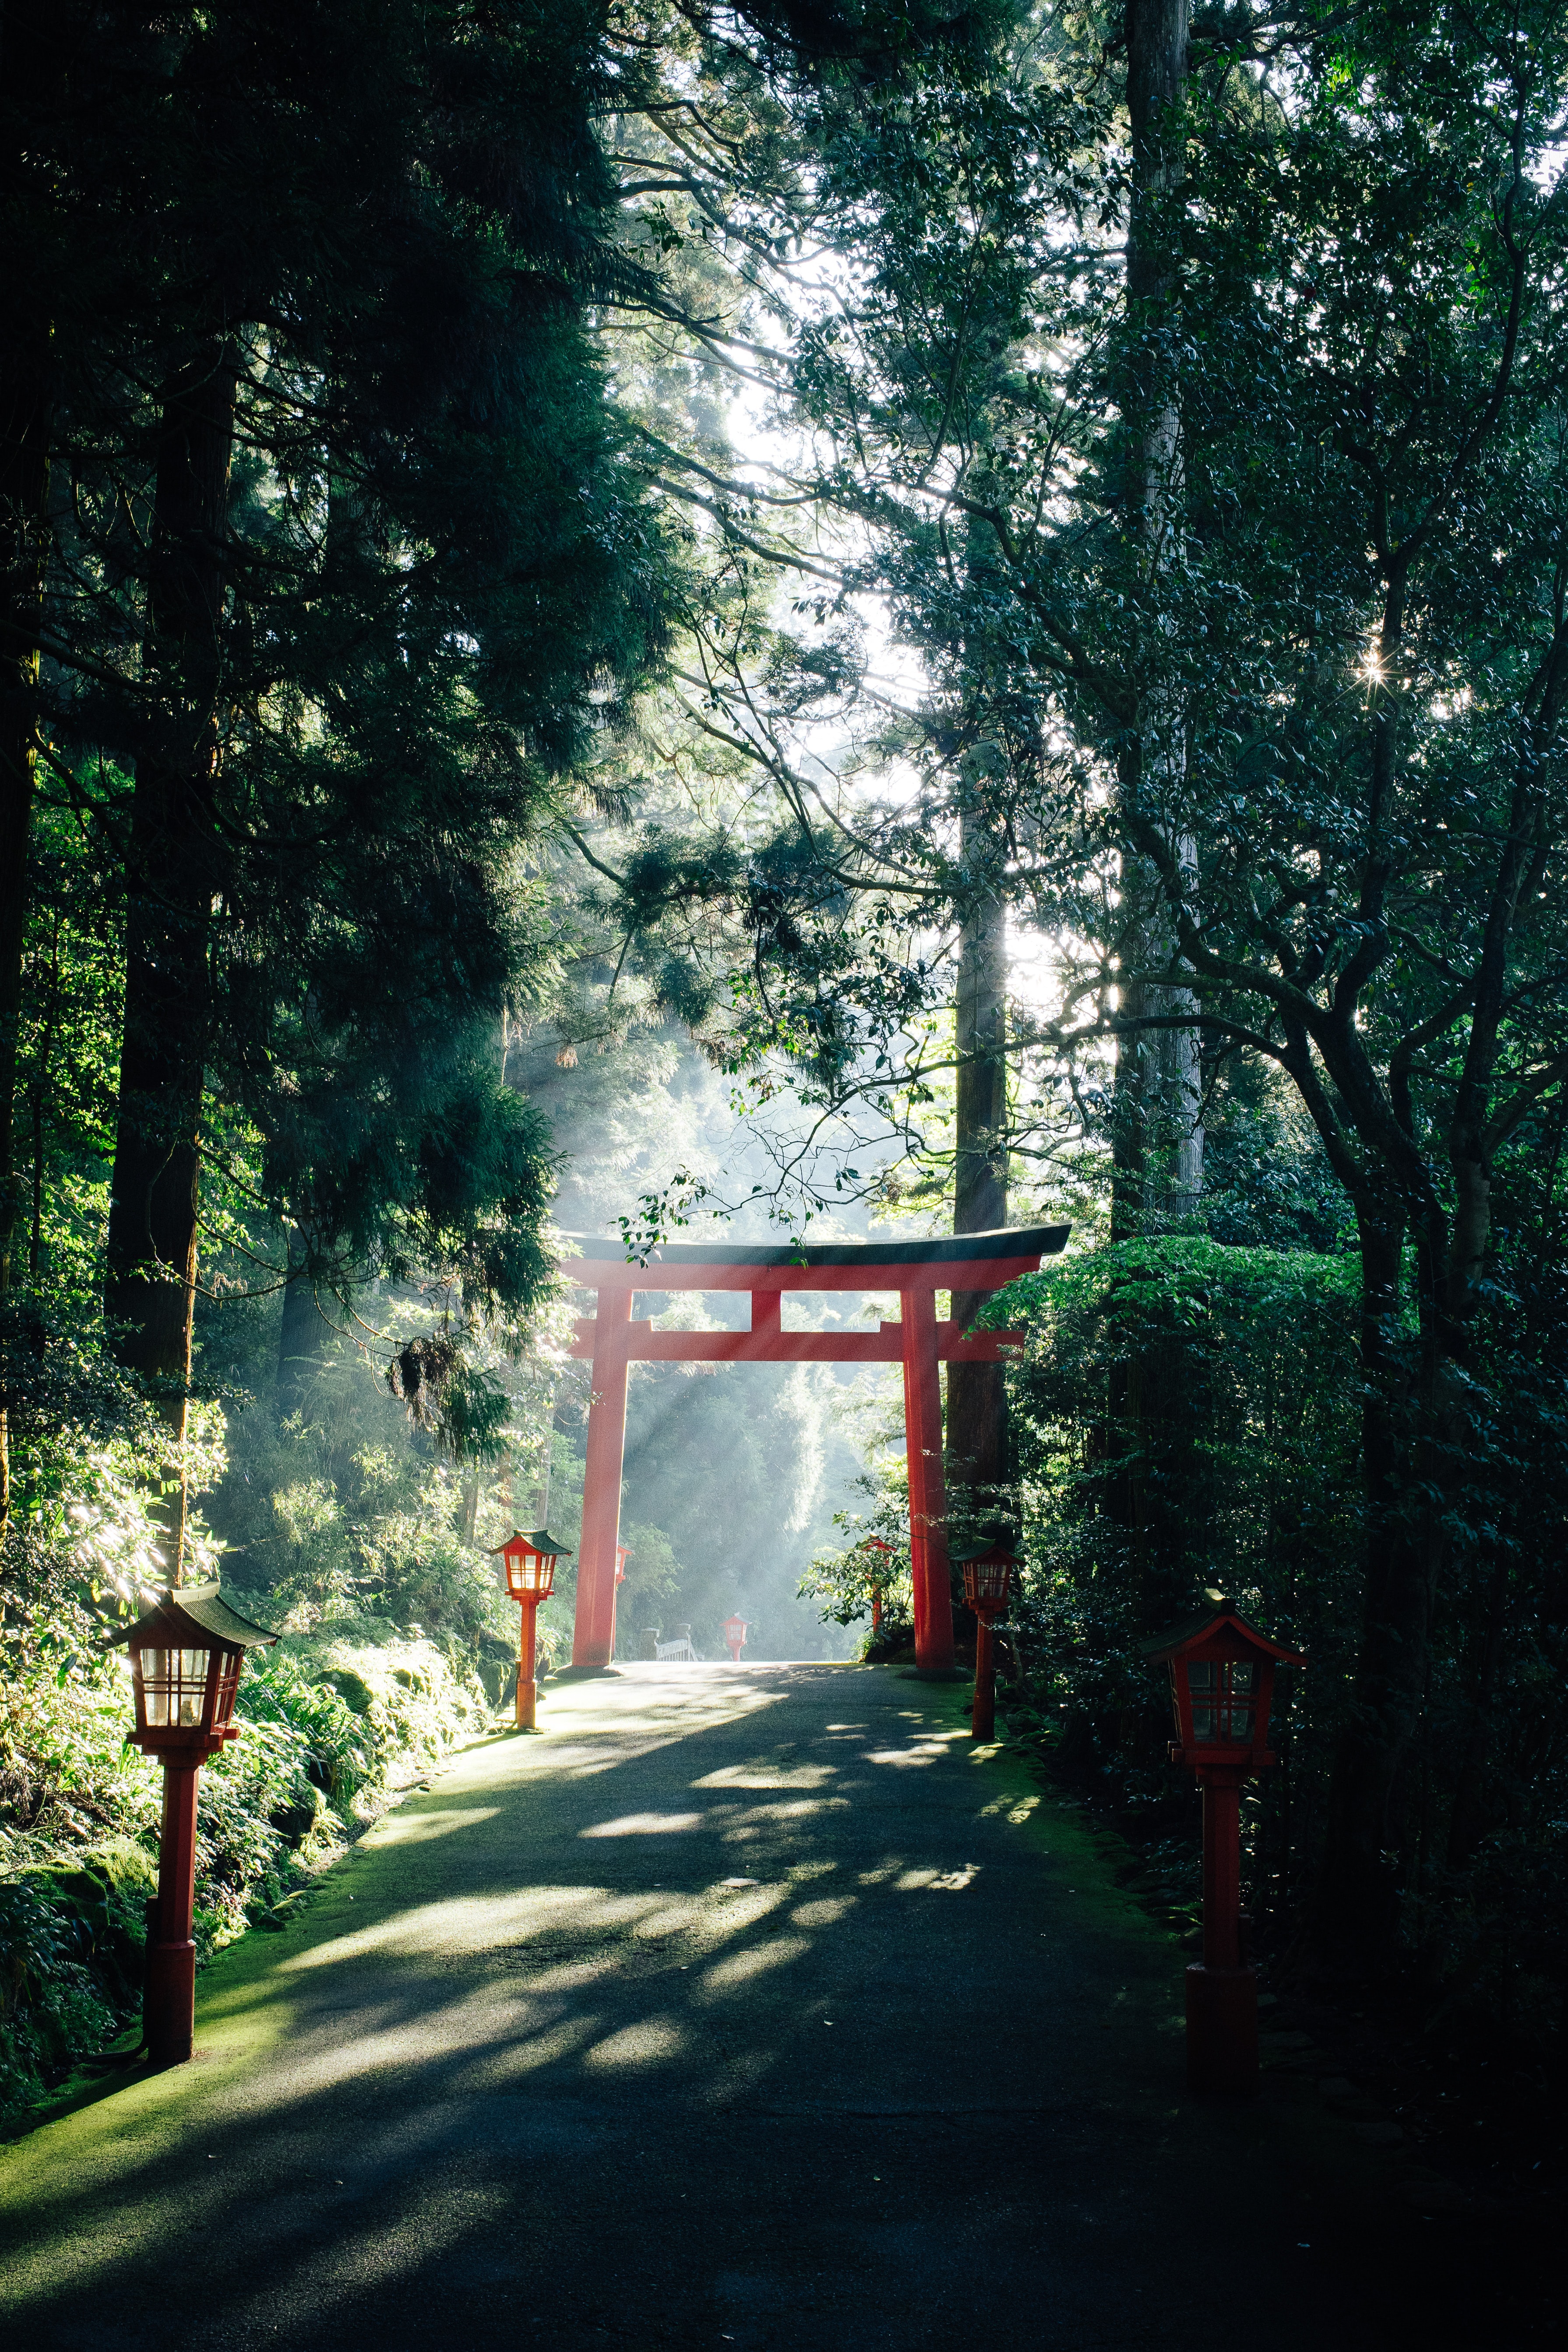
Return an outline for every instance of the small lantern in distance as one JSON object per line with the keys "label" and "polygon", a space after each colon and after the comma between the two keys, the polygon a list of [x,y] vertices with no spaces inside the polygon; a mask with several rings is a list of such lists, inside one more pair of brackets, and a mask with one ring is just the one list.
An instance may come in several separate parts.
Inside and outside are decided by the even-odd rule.
{"label": "small lantern in distance", "polygon": [[214,1582],[174,1588],[133,1625],[111,1636],[110,1647],[126,1646],[132,1671],[135,1718],[132,1739],[144,1753],[163,1758],[164,1780],[158,1890],[150,1918],[144,1993],[144,2039],[153,2065],[182,2063],[192,2057],[195,1952],[193,1933],[197,1779],[200,1767],[239,1732],[232,1718],[245,1650],[273,1643],[279,1637],[234,1612]]}
{"label": "small lantern in distance", "polygon": [[967,1543],[950,1547],[950,1560],[963,1568],[964,1601],[976,1617],[975,1688],[972,1718],[972,1738],[978,1742],[988,1742],[994,1737],[994,1622],[1006,1607],[1015,1558],[1011,1538],[1004,1532],[979,1535]]}
{"label": "small lantern in distance", "polygon": [[737,1613],[732,1613],[724,1622],[721,1628],[721,1636],[730,1650],[732,1662],[738,1664],[749,1629],[747,1622]]}
{"label": "small lantern in distance", "polygon": [[520,1604],[519,1663],[515,1703],[515,1729],[532,1732],[536,1727],[537,1608],[552,1591],[556,1559],[570,1553],[564,1543],[542,1528],[525,1533],[516,1530],[497,1551],[502,1561],[507,1591]]}
{"label": "small lantern in distance", "polygon": [[1194,2091],[1247,2096],[1258,2089],[1258,2070],[1256,1972],[1241,1952],[1238,1792],[1244,1780],[1276,1761],[1267,1744],[1275,1673],[1279,1664],[1301,1664],[1302,1657],[1257,1633],[1226,1600],[1217,1600],[1209,1614],[1144,1644],[1145,1655],[1169,1668],[1177,1740],[1170,1748],[1171,1760],[1193,1769],[1203,1792],[1203,1959],[1185,1971],[1188,2083]]}

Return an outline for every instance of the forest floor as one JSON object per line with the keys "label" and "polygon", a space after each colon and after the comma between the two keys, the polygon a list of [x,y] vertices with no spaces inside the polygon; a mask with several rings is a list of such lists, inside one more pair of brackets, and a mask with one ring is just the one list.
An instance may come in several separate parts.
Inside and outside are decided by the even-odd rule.
{"label": "forest floor", "polygon": [[1004,2352],[1093,2347],[1434,2346],[1535,2340],[1499,2290],[1531,2268],[1502,2218],[1460,2222],[1423,2212],[1394,2153],[1300,2093],[1291,2034],[1255,2104],[1208,2107],[1184,2092],[1178,1946],[1120,1887],[1094,1832],[1005,1749],[972,1749],[959,1691],[869,1666],[637,1666],[551,1692],[537,1738],[500,1735],[471,1744],[348,1854],[281,1936],[251,1935],[200,1977],[195,2062],[85,2089],[0,2153],[0,2305],[7,2340],[52,2352],[176,2352],[199,2346],[390,2352],[612,2345],[911,2352],[963,2339]]}

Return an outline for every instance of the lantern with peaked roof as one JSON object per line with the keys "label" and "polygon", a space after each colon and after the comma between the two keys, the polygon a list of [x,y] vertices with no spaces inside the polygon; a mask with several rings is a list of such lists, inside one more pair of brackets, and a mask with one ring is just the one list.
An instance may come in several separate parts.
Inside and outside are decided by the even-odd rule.
{"label": "lantern with peaked roof", "polygon": [[569,1547],[544,1528],[526,1532],[515,1531],[498,1550],[502,1561],[509,1594],[520,1601],[530,1599],[538,1603],[552,1594],[556,1559],[569,1555]]}
{"label": "lantern with peaked roof", "polygon": [[164,1781],[157,1895],[150,1909],[144,1981],[144,2039],[154,2065],[184,2062],[193,2054],[195,1948],[192,1934],[198,1775],[201,1765],[238,1735],[233,1716],[245,1652],[273,1643],[279,1636],[234,1611],[213,1581],[170,1590],[138,1622],[110,1637],[110,1646],[127,1648],[132,1673],[135,1717],[132,1742],[163,1761]]}
{"label": "lantern with peaked roof", "polygon": [[1300,1657],[1248,1624],[1231,1602],[1215,1595],[1209,1612],[1144,1644],[1145,1655],[1168,1666],[1177,1739],[1170,1748],[1171,1759],[1193,1770],[1203,1793],[1203,1958],[1185,1971],[1188,2082],[1194,2091],[1235,2095],[1255,2094],[1258,2082],[1257,1978],[1244,1948],[1240,1878],[1239,1797],[1242,1781],[1276,1760],[1267,1746],[1275,1677],[1279,1665],[1304,1664]]}
{"label": "lantern with peaked roof", "polygon": [[519,1664],[515,1698],[515,1728],[531,1732],[536,1727],[537,1678],[536,1616],[539,1604],[552,1594],[556,1559],[569,1553],[569,1547],[544,1528],[530,1531],[516,1531],[496,1549],[502,1562],[508,1592],[520,1603]]}
{"label": "lantern with peaked roof", "polygon": [[730,1650],[733,1663],[739,1664],[749,1629],[748,1622],[736,1612],[725,1620],[721,1628],[721,1637]]}
{"label": "lantern with peaked roof", "polygon": [[1015,1559],[1012,1538],[1005,1530],[983,1529],[948,1548],[950,1561],[963,1568],[964,1600],[976,1618],[975,1683],[971,1734],[977,1741],[987,1742],[994,1737],[994,1622],[1006,1606]]}
{"label": "lantern with peaked roof", "polygon": [[963,1568],[964,1601],[978,1617],[996,1617],[1005,1609],[1016,1557],[1012,1537],[1004,1530],[980,1530],[967,1539],[949,1545],[949,1561]]}
{"label": "lantern with peaked roof", "polygon": [[1253,1772],[1275,1762],[1267,1744],[1276,1669],[1279,1664],[1301,1664],[1299,1654],[1270,1640],[1247,1622],[1230,1601],[1219,1599],[1209,1612],[1143,1645],[1146,1656],[1169,1667],[1176,1739],[1170,1749],[1172,1760],[1199,1771],[1211,1767]]}
{"label": "lantern with peaked roof", "polygon": [[112,1635],[110,1645],[128,1649],[132,1672],[135,1719],[132,1739],[144,1752],[201,1763],[238,1735],[233,1717],[243,1656],[247,1649],[274,1643],[279,1637],[234,1611],[215,1582],[174,1588],[134,1624]]}

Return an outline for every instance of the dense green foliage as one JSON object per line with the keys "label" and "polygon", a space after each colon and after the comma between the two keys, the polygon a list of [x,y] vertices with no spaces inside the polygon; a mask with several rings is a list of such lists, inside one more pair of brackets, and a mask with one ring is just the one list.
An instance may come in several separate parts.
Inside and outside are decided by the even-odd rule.
{"label": "dense green foliage", "polygon": [[[1281,1765],[1258,1783],[1248,1810],[1249,1890],[1261,1949],[1286,1958],[1310,1896],[1327,1828],[1332,1755],[1354,1692],[1361,1639],[1363,1500],[1356,1375],[1355,1260],[1171,1240],[1121,1245],[1011,1294],[1030,1324],[1029,1352],[1012,1386],[1029,1570],[1015,1610],[1015,1720],[1154,1840],[1191,1829],[1189,1796],[1163,1762],[1169,1716],[1139,1647],[1152,1625],[1177,1622],[1204,1591],[1224,1592],[1308,1660],[1284,1681],[1273,1735]],[[1497,1315],[1477,1377],[1486,1394],[1455,1496],[1453,1567],[1436,1600],[1431,1696],[1411,1766],[1415,1832],[1402,1861],[1402,1966],[1431,2023],[1484,2051],[1508,2047],[1554,2071],[1563,2048],[1562,1936],[1568,1918],[1568,1847],[1563,1846],[1562,1570],[1551,1536],[1567,1471],[1561,1341],[1522,1263],[1520,1287]]]}

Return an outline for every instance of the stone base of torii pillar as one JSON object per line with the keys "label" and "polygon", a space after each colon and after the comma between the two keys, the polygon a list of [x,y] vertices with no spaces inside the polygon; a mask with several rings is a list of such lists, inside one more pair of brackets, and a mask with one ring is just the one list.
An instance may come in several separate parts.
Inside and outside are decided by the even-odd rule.
{"label": "stone base of torii pillar", "polygon": [[[1024,1339],[1020,1331],[963,1331],[934,1313],[937,1292],[988,1293],[1004,1286],[1065,1247],[1070,1227],[1041,1226],[916,1241],[784,1245],[676,1243],[665,1244],[644,1266],[629,1262],[620,1243],[566,1235],[577,1254],[558,1261],[563,1276],[597,1294],[597,1312],[578,1320],[574,1353],[593,1362],[573,1662],[576,1673],[603,1671],[611,1661],[628,1368],[633,1361],[810,1361],[902,1362],[904,1380],[917,1671],[945,1675],[953,1667],[953,1633],[946,1542],[940,1365],[943,1360],[994,1361]],[[878,1333],[784,1331],[781,1296],[785,1291],[900,1292],[900,1320],[882,1323]],[[744,1290],[752,1295],[749,1331],[658,1331],[631,1314],[637,1292]]]}

